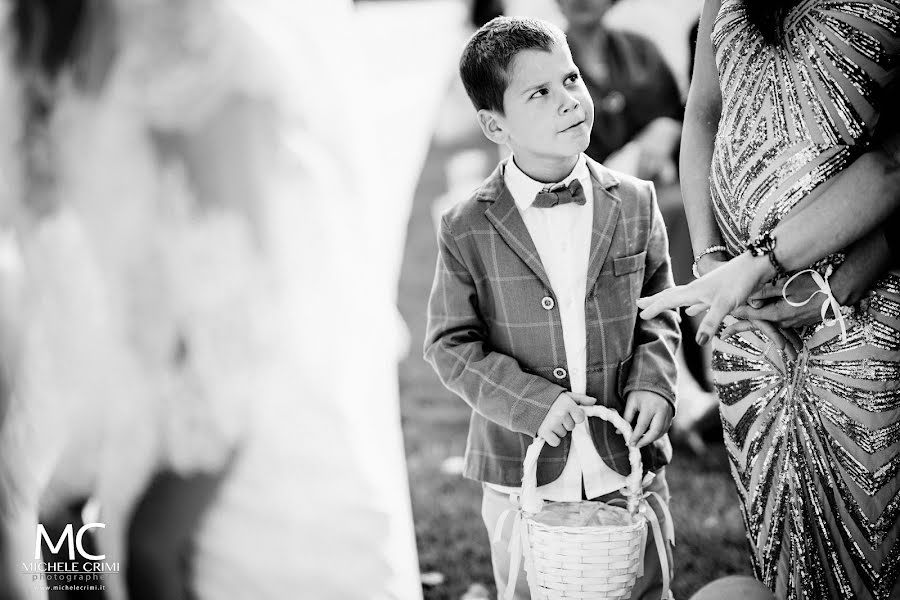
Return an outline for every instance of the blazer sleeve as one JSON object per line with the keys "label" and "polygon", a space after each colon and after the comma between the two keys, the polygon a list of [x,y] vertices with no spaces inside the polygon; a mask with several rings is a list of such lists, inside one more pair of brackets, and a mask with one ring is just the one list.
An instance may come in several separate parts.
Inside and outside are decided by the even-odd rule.
{"label": "blazer sleeve", "polygon": [[475,282],[461,255],[457,242],[445,217],[442,221],[439,236],[439,255],[428,307],[428,318],[424,357],[433,367],[446,387],[461,397],[479,414],[507,429],[535,436],[551,405],[566,389],[539,376],[524,372],[515,358],[490,349],[486,324],[480,316]]}
{"label": "blazer sleeve", "polygon": [[[665,310],[652,320],[636,319],[635,332],[635,346],[631,368],[623,391],[624,395],[633,390],[652,391],[664,397],[676,408],[676,353],[680,340],[679,316],[676,310]],[[657,201],[655,189],[652,183],[647,182],[650,196],[651,230],[649,237],[641,297],[650,296],[674,285],[670,262],[666,229]]]}

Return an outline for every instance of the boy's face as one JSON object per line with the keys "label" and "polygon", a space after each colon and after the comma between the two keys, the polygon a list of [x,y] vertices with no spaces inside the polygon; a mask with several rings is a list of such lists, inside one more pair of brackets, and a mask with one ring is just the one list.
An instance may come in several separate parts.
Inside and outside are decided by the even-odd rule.
{"label": "boy's face", "polygon": [[504,94],[504,115],[494,111],[479,111],[483,128],[490,139],[498,143],[505,143],[512,149],[518,165],[534,176],[560,165],[574,166],[574,161],[588,146],[594,115],[592,100],[572,59],[568,45],[553,45],[551,52],[534,49],[521,51],[510,61],[509,84]]}

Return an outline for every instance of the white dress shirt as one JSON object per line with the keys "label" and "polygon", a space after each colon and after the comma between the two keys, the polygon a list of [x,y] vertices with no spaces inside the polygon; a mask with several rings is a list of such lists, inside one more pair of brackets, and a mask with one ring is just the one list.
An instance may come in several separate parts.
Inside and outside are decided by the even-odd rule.
{"label": "white dress shirt", "polygon": [[[561,320],[568,373],[572,392],[582,394],[586,393],[586,345],[585,302],[594,206],[592,179],[583,153],[573,170],[561,183],[567,185],[576,178],[581,182],[586,199],[585,205],[570,203],[549,208],[532,207],[536,195],[549,185],[534,180],[519,169],[512,157],[505,165],[504,181],[516,204],[537,251],[554,293]],[[625,485],[625,478],[606,465],[596,452],[585,420],[571,432],[572,440],[566,465],[558,479],[537,488],[542,498],[555,501],[577,501],[582,499],[582,483],[588,499],[618,490]],[[488,484],[504,493],[519,493],[519,488]]]}

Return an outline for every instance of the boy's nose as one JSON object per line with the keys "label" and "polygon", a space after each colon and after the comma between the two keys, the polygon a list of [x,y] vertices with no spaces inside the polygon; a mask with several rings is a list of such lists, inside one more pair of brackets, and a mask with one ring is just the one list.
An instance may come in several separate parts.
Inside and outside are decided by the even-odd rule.
{"label": "boy's nose", "polygon": [[563,100],[560,107],[561,113],[565,114],[577,108],[580,104],[577,98],[571,94],[567,93],[563,96]]}

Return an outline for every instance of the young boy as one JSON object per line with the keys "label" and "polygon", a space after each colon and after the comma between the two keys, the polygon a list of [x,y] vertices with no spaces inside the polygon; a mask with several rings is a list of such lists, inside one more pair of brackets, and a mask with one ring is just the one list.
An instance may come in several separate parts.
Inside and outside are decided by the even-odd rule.
{"label": "young boy", "polygon": [[[538,463],[538,484],[543,499],[557,501],[617,498],[629,468],[625,440],[600,419],[586,419],[581,406],[597,403],[616,409],[635,427],[631,442],[642,449],[644,468],[657,474],[648,489],[669,501],[663,468],[672,455],[666,434],[675,410],[675,353],[679,338],[676,313],[669,311],[648,322],[637,318],[636,300],[672,285],[665,230],[651,183],[610,171],[582,154],[589,142],[594,113],[592,101],[573,62],[564,34],[552,25],[533,19],[498,17],[477,31],[465,46],[459,72],[487,138],[513,151],[472,196],[443,215],[439,237],[439,259],[430,301],[425,355],[446,385],[473,407],[466,453],[465,476],[484,482],[482,515],[492,542],[492,560],[499,596],[504,594],[509,575],[511,519],[505,524],[501,541],[492,540],[497,522],[521,484],[525,451],[537,435],[548,441]],[[658,600],[662,594],[662,571],[651,534],[646,552],[644,576],[638,580],[631,598]],[[517,574],[514,598],[529,598],[524,572]]]}

